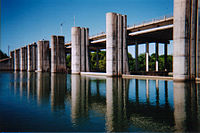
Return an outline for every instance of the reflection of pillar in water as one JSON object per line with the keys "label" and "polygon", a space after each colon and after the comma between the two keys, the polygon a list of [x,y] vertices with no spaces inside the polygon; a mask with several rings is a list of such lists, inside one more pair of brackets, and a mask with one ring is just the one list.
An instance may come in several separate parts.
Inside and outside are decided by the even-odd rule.
{"label": "reflection of pillar in water", "polygon": [[156,80],[156,102],[157,108],[159,105],[159,82],[160,81]]}
{"label": "reflection of pillar in water", "polygon": [[168,96],[168,81],[164,81],[165,87],[165,106],[168,107],[169,107]]}
{"label": "reflection of pillar in water", "polygon": [[19,76],[19,72],[15,71],[14,74],[14,92],[16,95],[17,91],[18,87],[19,89],[19,83],[18,79],[21,78]]}
{"label": "reflection of pillar in water", "polygon": [[80,79],[80,75],[71,75],[71,115],[72,123],[76,124],[78,122],[77,119],[78,119],[80,115],[80,111],[81,99],[80,101],[81,93]]}
{"label": "reflection of pillar in water", "polygon": [[135,79],[135,86],[136,92],[135,90],[136,94],[136,103],[139,104],[139,96],[138,83],[138,79]]}
{"label": "reflection of pillar in water", "polygon": [[64,110],[65,108],[65,102],[66,86],[66,76],[65,74],[61,74],[51,73],[51,104],[52,110],[57,110],[55,109]]}
{"label": "reflection of pillar in water", "polygon": [[[124,89],[127,89],[126,85],[126,81],[120,78],[112,78],[110,77],[106,79],[106,121],[107,131],[123,131],[126,129],[127,125],[126,111],[124,101],[127,101],[124,99],[127,99],[128,95],[123,95],[126,94],[127,90]],[[119,123],[120,121],[120,125]]]}
{"label": "reflection of pillar in water", "polygon": [[[25,72],[20,72],[20,97],[24,96],[23,95],[23,91],[26,91],[27,85],[26,78],[27,80],[26,76],[27,78],[27,73]],[[25,94],[26,94],[26,93],[25,92]]]}
{"label": "reflection of pillar in water", "polygon": [[36,94],[37,96],[36,85],[36,73],[34,72],[27,72],[27,99],[30,100],[30,98],[35,98]]}
{"label": "reflection of pillar in water", "polygon": [[149,81],[150,80],[146,79],[146,100],[149,105]]}
{"label": "reflection of pillar in water", "polygon": [[[198,117],[197,115],[198,119],[198,125],[200,125],[200,84],[198,82],[197,87],[197,107],[198,115],[197,113]],[[198,130],[200,133],[200,126],[198,126]]]}
{"label": "reflection of pillar in water", "polygon": [[49,102],[50,90],[50,78],[49,80],[50,74],[48,73],[44,73],[38,72],[37,75],[37,100],[39,105],[43,103],[47,103]]}
{"label": "reflection of pillar in water", "polygon": [[115,124],[114,126],[115,119],[113,118],[115,118],[114,113],[114,95],[116,94],[113,94],[117,91],[113,90],[117,88],[117,80],[116,78],[112,78],[108,77],[110,78],[106,78],[106,107],[107,105],[106,110],[106,121],[107,131],[114,131]]}
{"label": "reflection of pillar in water", "polygon": [[71,82],[72,89],[71,94],[71,105],[72,105],[71,109],[71,113],[72,123],[76,125],[79,121],[78,122],[78,118],[83,117],[88,117],[88,103],[89,87],[89,78],[87,77],[80,77],[80,75],[72,75]]}
{"label": "reflection of pillar in water", "polygon": [[177,132],[184,132],[186,129],[186,87],[187,89],[186,83],[180,82],[175,82],[173,83],[174,89],[174,114],[175,124],[175,128]]}

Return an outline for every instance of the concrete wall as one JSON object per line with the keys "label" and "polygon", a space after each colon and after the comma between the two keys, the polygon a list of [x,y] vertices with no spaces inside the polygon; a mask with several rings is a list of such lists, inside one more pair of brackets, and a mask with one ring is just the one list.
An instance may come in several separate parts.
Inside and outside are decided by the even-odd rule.
{"label": "concrete wall", "polygon": [[71,58],[72,62],[72,68],[71,66],[72,72],[72,74],[80,74],[80,72],[88,72],[90,71],[89,62],[89,30],[88,28],[72,27],[71,33],[72,47],[72,54]]}
{"label": "concrete wall", "polygon": [[66,58],[65,51],[64,40],[64,36],[52,36],[51,52],[51,72],[66,72]]}
{"label": "concrete wall", "polygon": [[38,57],[37,58],[38,69],[36,70],[39,72],[49,72],[50,70],[50,65],[49,60],[50,62],[49,47],[49,41],[47,41],[41,40],[43,41],[38,41],[38,45],[37,54]]}
{"label": "concrete wall", "polygon": [[106,16],[106,71],[108,76],[115,76],[129,73],[128,62],[128,54],[126,41],[127,37],[127,19],[126,15],[122,15],[114,13],[107,13]]}

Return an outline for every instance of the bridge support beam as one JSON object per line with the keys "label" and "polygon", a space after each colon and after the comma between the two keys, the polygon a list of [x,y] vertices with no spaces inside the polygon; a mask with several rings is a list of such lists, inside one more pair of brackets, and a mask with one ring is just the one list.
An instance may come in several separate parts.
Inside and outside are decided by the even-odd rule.
{"label": "bridge support beam", "polygon": [[128,62],[128,54],[126,41],[127,35],[127,19],[126,15],[122,15],[114,13],[107,13],[106,16],[106,71],[108,76],[120,76],[123,74],[127,74],[129,73]]}
{"label": "bridge support beam", "polygon": [[155,48],[156,52],[155,50],[156,59],[155,66],[156,67],[155,71],[158,72],[159,70],[159,43],[156,42]]}
{"label": "bridge support beam", "polygon": [[50,62],[49,47],[49,41],[47,41],[41,40],[43,41],[38,41],[38,48],[37,53],[38,51],[37,55],[38,55],[37,61],[38,67],[37,71],[40,72],[49,72],[50,70]]}
{"label": "bridge support beam", "polygon": [[138,71],[138,44],[136,42],[135,47],[135,71]]}
{"label": "bridge support beam", "polygon": [[15,71],[19,71],[20,69],[20,49],[16,49],[14,52],[14,69]]}
{"label": "bridge support beam", "polygon": [[196,59],[197,51],[195,51],[197,42],[198,39],[196,39],[197,33],[196,28],[197,30],[197,0],[174,0],[174,23],[173,38],[174,42],[173,59],[173,74],[174,80],[193,80],[196,76],[195,74],[197,69],[195,68],[197,64]]}
{"label": "bridge support beam", "polygon": [[14,68],[14,51],[11,51],[10,54],[10,59],[11,57],[10,64],[10,68],[13,72]]}
{"label": "bridge support beam", "polygon": [[51,54],[51,72],[66,72],[66,60],[65,51],[64,40],[64,36],[53,36],[51,37],[52,39]]}
{"label": "bridge support beam", "polygon": [[146,55],[145,53],[146,57],[146,72],[150,71],[149,70],[149,43],[147,41],[146,46]]}
{"label": "bridge support beam", "polygon": [[164,45],[164,70],[167,71],[169,70],[167,70],[168,68],[168,64],[167,60],[168,54],[167,56],[168,50],[168,44],[166,42]]}
{"label": "bridge support beam", "polygon": [[71,31],[72,39],[71,37],[72,43],[72,57],[71,55],[72,61],[72,74],[80,74],[80,72],[88,72],[90,71],[89,62],[89,30],[88,28],[72,27]]}
{"label": "bridge support beam", "polygon": [[21,48],[20,49],[20,70],[22,71],[26,71],[27,69],[27,47],[23,47]]}

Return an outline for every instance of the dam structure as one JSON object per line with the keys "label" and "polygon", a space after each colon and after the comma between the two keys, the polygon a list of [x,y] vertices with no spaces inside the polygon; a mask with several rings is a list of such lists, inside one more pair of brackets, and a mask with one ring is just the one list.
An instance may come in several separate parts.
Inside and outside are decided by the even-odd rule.
{"label": "dam structure", "polygon": [[[85,27],[71,27],[71,42],[65,43],[65,39],[64,36],[59,36],[53,35],[51,41],[45,40],[41,40],[36,43],[30,44],[10,52],[10,59],[0,61],[1,66],[0,69],[3,70],[7,67],[4,66],[9,64],[9,70],[18,71],[27,71],[50,72],[54,73],[67,71],[66,64],[66,53],[71,54],[71,73],[74,74],[86,75],[119,76],[126,77],[130,76],[130,73],[128,59],[128,46],[135,45],[135,71],[138,71],[138,51],[140,44],[146,44],[145,59],[145,72],[149,72],[149,47],[150,43],[155,43],[155,73],[159,71],[159,45],[164,43],[164,71],[168,72],[168,61],[167,63],[168,44],[173,40],[173,77],[169,77],[175,81],[198,80],[200,75],[200,49],[199,45],[200,19],[200,0],[174,0],[174,14],[170,17],[164,17],[161,19],[138,25],[128,26],[127,21],[128,16],[124,14],[113,13],[113,12],[106,13],[106,33],[102,33],[94,36],[89,36],[89,28]],[[90,52],[97,52],[103,49],[106,51],[106,73],[92,73],[90,66]],[[51,42],[51,49],[49,46]]]}

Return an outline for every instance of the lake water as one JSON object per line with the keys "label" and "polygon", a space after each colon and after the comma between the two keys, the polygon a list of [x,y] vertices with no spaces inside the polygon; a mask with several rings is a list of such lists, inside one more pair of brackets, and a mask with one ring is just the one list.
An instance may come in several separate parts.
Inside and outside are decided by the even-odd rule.
{"label": "lake water", "polygon": [[141,80],[133,79],[111,78],[100,77],[102,78],[74,75],[59,74],[41,73],[10,72],[0,72],[0,131],[68,131],[72,132],[79,131],[109,131],[130,132],[134,131],[143,132],[181,132],[185,131],[200,132],[200,88],[199,84],[178,82],[159,80]]}

